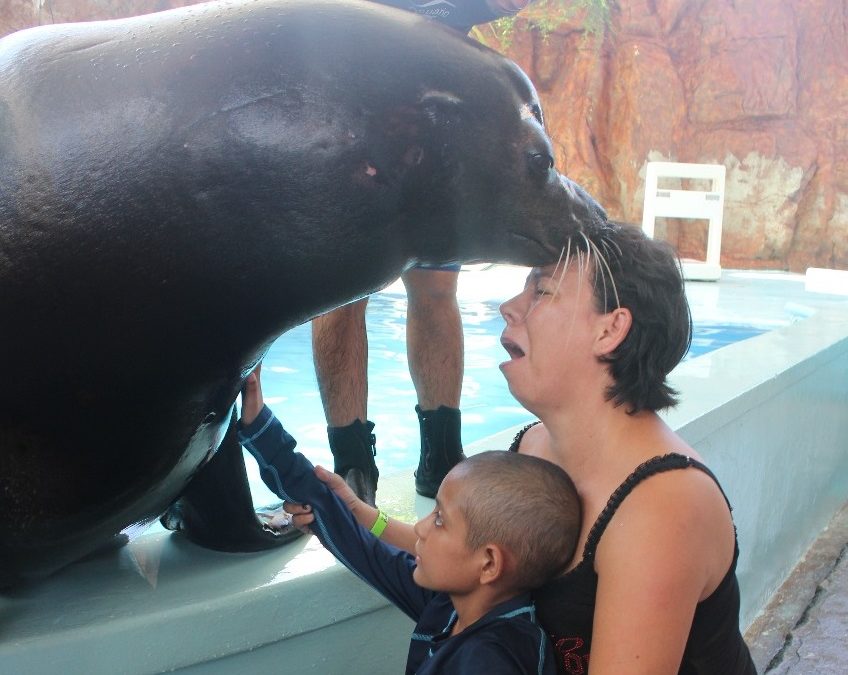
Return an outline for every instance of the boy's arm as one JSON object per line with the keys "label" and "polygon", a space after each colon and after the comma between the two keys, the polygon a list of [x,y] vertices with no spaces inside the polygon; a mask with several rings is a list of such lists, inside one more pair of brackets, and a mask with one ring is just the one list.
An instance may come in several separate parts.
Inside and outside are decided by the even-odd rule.
{"label": "boy's arm", "polygon": [[[376,522],[378,515],[378,509],[358,498],[342,477],[328,470],[316,470],[316,477],[328,487],[351,512],[356,521],[367,530]],[[380,539],[384,542],[413,554],[417,537],[414,532],[413,525],[390,517]],[[295,516],[295,524],[312,528],[313,518],[312,514],[292,504],[288,504],[285,509]]]}
{"label": "boy's arm", "polygon": [[249,425],[238,424],[239,441],[256,458],[264,482],[276,494],[285,500],[310,505],[316,519],[311,528],[321,542],[341,563],[382,594],[416,622],[423,608],[434,594],[413,582],[414,559],[411,555],[383,543],[358,524],[349,510],[314,474],[314,467],[302,454],[293,452],[296,442],[284,429],[266,405]]}

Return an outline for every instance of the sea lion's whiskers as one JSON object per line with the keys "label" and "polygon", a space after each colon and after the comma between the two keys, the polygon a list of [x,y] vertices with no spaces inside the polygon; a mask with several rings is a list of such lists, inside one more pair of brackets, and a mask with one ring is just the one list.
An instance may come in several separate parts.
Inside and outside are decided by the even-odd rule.
{"label": "sea lion's whiskers", "polygon": [[[556,264],[553,271],[551,276],[555,277],[559,268],[559,267],[563,260],[563,256],[565,255],[566,249],[565,247],[562,247]],[[568,262],[566,257],[565,267],[562,269],[566,269]],[[568,240],[570,246],[570,236]]]}
{"label": "sea lion's whiskers", "polygon": [[[596,254],[596,257],[603,265],[606,275],[602,271],[602,278],[608,276],[614,295],[616,304],[616,308],[621,308],[620,300],[614,278],[612,274],[611,269],[605,257],[601,253],[597,246],[594,242],[590,242]],[[606,308],[606,282],[604,282],[605,295],[604,299]]]}
{"label": "sea lion's whiskers", "polygon": [[591,251],[589,245],[589,240],[586,234],[582,231],[578,232],[582,238],[586,248],[585,249],[581,248],[578,249],[578,260],[579,282],[582,282],[586,271],[588,270],[590,261],[590,255]]}
{"label": "sea lion's whiskers", "polygon": [[[563,267],[558,279],[557,280],[557,284],[555,290],[555,294],[558,293],[567,271],[570,263],[571,249],[572,240],[570,236],[567,242],[567,250]],[[556,267],[553,273],[556,274]],[[552,295],[551,300],[554,299]]]}
{"label": "sea lion's whiskers", "polygon": [[608,300],[607,289],[607,281],[603,266],[601,263],[601,253],[594,241],[589,240],[590,248],[590,260],[593,270],[593,284],[596,289],[600,278],[603,289],[603,306],[606,310]]}
{"label": "sea lion's whiskers", "polygon": [[[576,246],[577,272],[577,298],[579,298],[583,288],[585,273],[588,263],[584,258],[584,252],[582,248]],[[572,327],[576,318],[576,309],[572,318]],[[585,235],[581,231],[581,235],[585,239]]]}
{"label": "sea lion's whiskers", "polygon": [[616,241],[607,237],[604,237],[604,241],[606,242],[608,246],[612,246],[616,249],[619,259],[623,254],[620,247]]}

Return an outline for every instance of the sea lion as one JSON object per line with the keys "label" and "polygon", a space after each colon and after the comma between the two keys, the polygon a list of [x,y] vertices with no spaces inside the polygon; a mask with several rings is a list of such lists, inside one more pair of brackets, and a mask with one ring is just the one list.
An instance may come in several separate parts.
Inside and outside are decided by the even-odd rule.
{"label": "sea lion", "polygon": [[504,261],[532,265],[555,260],[566,237],[604,218],[602,209],[576,185],[556,172],[534,86],[515,64],[483,46],[412,14],[357,0],[259,0],[248,3],[216,2],[122,20],[37,27],[0,39],[0,455],[0,586],[45,575],[156,519],[182,494],[166,520],[198,543],[224,550],[254,550],[279,544],[280,538],[264,529],[253,514],[239,449],[229,425],[242,380],[281,333],[332,307],[380,288],[416,262]]}

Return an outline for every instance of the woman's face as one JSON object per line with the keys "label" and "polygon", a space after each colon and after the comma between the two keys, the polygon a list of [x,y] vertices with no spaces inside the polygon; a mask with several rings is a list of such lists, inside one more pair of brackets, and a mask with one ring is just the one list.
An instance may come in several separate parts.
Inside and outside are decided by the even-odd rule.
{"label": "woman's face", "polygon": [[562,265],[534,268],[528,276],[523,292],[501,305],[500,311],[506,322],[501,341],[510,358],[500,366],[514,397],[529,410],[534,413],[567,403],[570,391],[579,396],[588,394],[588,387],[595,387],[599,364],[596,345],[604,317],[595,309],[591,279],[591,270],[572,264],[563,275]]}

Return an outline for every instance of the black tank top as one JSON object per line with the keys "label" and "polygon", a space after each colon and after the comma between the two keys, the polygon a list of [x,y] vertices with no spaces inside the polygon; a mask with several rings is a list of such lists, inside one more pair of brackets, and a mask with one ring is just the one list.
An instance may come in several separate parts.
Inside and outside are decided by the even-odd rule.
{"label": "black tank top", "polygon": [[[582,560],[575,568],[547,584],[534,595],[539,622],[549,634],[556,652],[559,670],[566,675],[585,675],[588,671],[598,577],[594,570],[594,557],[597,546],[609,522],[619,506],[636,485],[654,474],[693,467],[706,473],[718,484],[716,477],[700,462],[679,454],[673,453],[648,460],[635,469],[613,493],[589,533]],[[733,560],[727,573],[714,592],[697,605],[679,672],[683,675],[756,675],[756,670],[739,628],[740,594],[735,572],[739,550],[735,542]],[[509,450],[516,451],[524,434],[532,425],[525,426],[516,436]]]}

